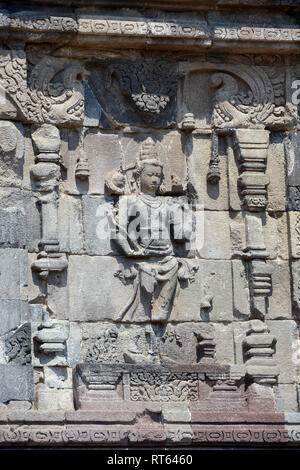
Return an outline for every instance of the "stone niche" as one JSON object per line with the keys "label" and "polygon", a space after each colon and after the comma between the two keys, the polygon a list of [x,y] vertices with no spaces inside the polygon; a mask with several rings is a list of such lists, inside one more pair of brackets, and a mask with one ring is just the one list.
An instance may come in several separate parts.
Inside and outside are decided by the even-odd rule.
{"label": "stone niche", "polygon": [[181,2],[159,1],[155,10],[125,1],[122,9],[100,1],[84,13],[79,0],[74,0],[71,7],[45,0],[36,6],[1,10],[0,31],[4,32],[0,56],[0,446],[121,445],[294,445],[300,442],[299,316],[300,312],[300,158],[299,136],[300,26],[297,22],[298,2],[242,1],[232,12],[232,1],[189,1],[188,11]]}

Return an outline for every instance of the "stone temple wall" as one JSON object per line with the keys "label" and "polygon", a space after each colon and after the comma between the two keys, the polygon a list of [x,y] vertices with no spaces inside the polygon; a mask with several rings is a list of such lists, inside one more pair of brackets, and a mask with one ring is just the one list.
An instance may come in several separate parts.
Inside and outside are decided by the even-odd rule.
{"label": "stone temple wall", "polygon": [[298,0],[232,0],[130,1],[41,0],[11,2],[0,9],[0,445],[117,445],[296,444],[300,442],[300,143],[299,139],[300,63],[300,25]]}

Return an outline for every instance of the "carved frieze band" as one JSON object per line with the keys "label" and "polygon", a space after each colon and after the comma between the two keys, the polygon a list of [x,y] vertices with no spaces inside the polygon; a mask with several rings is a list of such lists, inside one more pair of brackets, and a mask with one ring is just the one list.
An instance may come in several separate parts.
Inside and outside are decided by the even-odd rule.
{"label": "carved frieze band", "polygon": [[280,28],[257,25],[250,27],[240,24],[233,27],[215,24],[210,25],[206,22],[202,21],[195,22],[178,20],[172,20],[158,21],[153,18],[142,18],[144,19],[109,17],[102,15],[79,15],[55,16],[47,13],[33,12],[26,14],[22,11],[11,14],[7,11],[1,11],[0,16],[0,30],[18,31],[54,33],[52,32],[73,33],[112,36],[137,37],[149,37],[156,39],[168,37],[173,38],[190,39],[208,42],[230,41],[273,42],[300,42],[300,29],[288,27]]}

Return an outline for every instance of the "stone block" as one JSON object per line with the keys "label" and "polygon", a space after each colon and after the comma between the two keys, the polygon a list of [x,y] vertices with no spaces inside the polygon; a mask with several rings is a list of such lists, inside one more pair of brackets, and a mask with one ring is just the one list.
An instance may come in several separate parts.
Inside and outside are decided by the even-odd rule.
{"label": "stone block", "polygon": [[60,251],[75,254],[83,252],[83,233],[81,207],[81,201],[78,197],[62,194],[59,196],[58,213],[58,225],[59,243]]}
{"label": "stone block", "polygon": [[117,133],[103,132],[96,130],[89,129],[84,140],[84,150],[88,158],[88,164],[90,173],[89,182],[89,188],[88,190],[89,194],[94,194],[103,195],[105,192],[105,176],[111,171],[115,169],[119,169],[123,155],[123,150]]}
{"label": "stone block", "polygon": [[226,140],[227,148],[228,170],[228,186],[229,206],[231,210],[236,211],[240,211],[241,209],[242,201],[238,185],[239,171],[239,164],[238,159],[236,153],[233,148],[233,140],[231,136],[227,136]]}
{"label": "stone block", "polygon": [[29,306],[26,301],[16,300],[10,300],[6,299],[4,300],[0,300],[0,336],[16,328],[21,324],[29,320]]}
{"label": "stone block", "polygon": [[290,234],[291,254],[293,259],[299,259],[300,257],[300,213],[298,212],[289,211],[288,214],[289,228]]}
{"label": "stone block", "polygon": [[270,333],[275,336],[277,340],[275,354],[273,357],[279,369],[280,373],[277,381],[281,384],[291,384],[296,382],[298,362],[294,360],[297,355],[295,352],[297,345],[297,329],[295,321],[291,320],[266,320],[266,323],[270,330]]}
{"label": "stone block", "polygon": [[171,405],[168,403],[163,403],[162,406],[162,416],[163,422],[168,423],[173,423],[171,422],[179,423],[177,422],[186,423],[190,423],[191,421],[191,413],[187,404],[181,403],[176,403]]}
{"label": "stone block", "polygon": [[24,132],[22,124],[5,121],[0,121],[0,186],[9,187],[20,187],[22,182],[23,172],[24,144]]}
{"label": "stone block", "polygon": [[300,311],[300,261],[298,260],[293,260],[291,264],[292,279],[293,305],[297,317]]}
{"label": "stone block", "polygon": [[298,412],[299,410],[297,391],[296,384],[279,384],[278,391],[280,396],[281,404],[282,408],[279,408],[278,411],[282,412],[286,412],[290,413],[294,412]]}
{"label": "stone block", "polygon": [[291,298],[290,275],[290,270],[288,261],[282,261],[278,260],[276,261],[269,261],[268,264],[273,268],[272,279],[272,295],[268,297],[268,312],[266,316],[267,319],[286,319],[291,318]]}
{"label": "stone block", "polygon": [[70,367],[73,367],[79,363],[82,362],[81,341],[81,332],[80,325],[74,322],[71,322],[69,326],[70,330],[69,337],[67,341],[67,345],[68,363]]}
{"label": "stone block", "polygon": [[[50,301],[54,311],[58,311],[57,305],[59,301],[56,294],[58,289],[66,291],[67,299],[67,303],[63,312],[63,304],[59,311],[65,315],[69,312],[69,317],[71,321],[96,321],[115,318],[123,307],[129,300],[131,294],[131,290],[130,286],[124,286],[114,274],[120,269],[119,260],[110,257],[98,256],[93,257],[82,255],[84,256],[70,256],[68,270],[68,286],[63,286],[59,288],[53,285],[53,291],[49,293]],[[112,295],[113,292],[118,292],[117,296]],[[63,297],[63,293],[61,293],[61,298]]]}
{"label": "stone block", "polygon": [[27,277],[27,250],[8,248],[0,250],[0,299],[5,300],[21,300],[24,298],[23,291],[28,282]]}
{"label": "stone block", "polygon": [[34,399],[33,376],[33,370],[31,366],[7,365],[0,364],[1,385],[0,386],[0,402],[4,403],[13,400],[25,400],[25,401]]}
{"label": "stone block", "polygon": [[237,319],[248,319],[250,316],[250,300],[249,283],[247,275],[247,269],[245,264],[240,260],[232,260],[232,271],[233,293],[233,305],[234,317]]}
{"label": "stone block", "polygon": [[210,74],[204,70],[199,71],[195,71],[187,76],[182,98],[179,102],[179,118],[182,119],[186,113],[193,113],[195,120],[195,124],[196,128],[208,128],[211,117],[211,103],[210,78]]}
{"label": "stone block", "polygon": [[113,199],[102,196],[82,196],[83,218],[85,252],[89,255],[108,255],[113,253],[113,246],[110,237],[110,230],[107,216],[106,215],[107,211],[111,213],[113,206]]}
{"label": "stone block", "polygon": [[37,200],[31,192],[17,189],[0,189],[0,221],[1,225],[0,234],[0,246],[11,248],[27,248],[32,251],[37,251],[39,242],[41,237],[41,228],[40,215],[37,204]]}
{"label": "stone block", "polygon": [[232,324],[214,323],[214,340],[216,344],[215,359],[218,364],[235,364],[235,355],[233,333],[233,328]]}
{"label": "stone block", "polygon": [[293,187],[299,186],[300,178],[300,131],[294,131],[290,132],[289,153],[290,158],[288,164],[288,186]]}
{"label": "stone block", "polygon": [[231,261],[211,260],[195,260],[191,261],[198,269],[195,275],[195,281],[181,287],[177,292],[172,312],[170,317],[170,321],[210,321],[215,322],[232,321],[233,317]]}
{"label": "stone block", "polygon": [[270,181],[267,189],[268,193],[268,203],[267,210],[270,212],[275,212],[284,211],[286,207],[286,171],[285,167],[286,163],[285,152],[282,135],[270,134],[270,144],[268,150],[266,174],[269,178]]}
{"label": "stone block", "polygon": [[[203,221],[204,219],[204,229],[203,246],[199,251],[200,258],[221,260],[230,259],[236,251],[232,243],[232,226],[230,225],[232,221],[230,214],[228,212],[218,211],[204,211]],[[240,213],[234,217],[234,222],[236,223],[240,222],[242,225],[242,217]]]}
{"label": "stone block", "polygon": [[266,249],[269,254],[269,259],[274,259],[278,258],[284,260],[289,260],[289,249],[288,236],[287,229],[288,231],[287,216],[284,212],[279,213],[279,212],[272,214],[271,212],[265,215],[267,216],[262,218],[263,233]]}
{"label": "stone block", "polygon": [[44,370],[45,385],[50,388],[59,389],[66,389],[64,388],[72,389],[72,369],[64,367],[45,367]]}
{"label": "stone block", "polygon": [[49,388],[43,384],[39,384],[37,392],[37,406],[38,410],[72,410],[74,409],[73,398],[73,389],[61,389]]}
{"label": "stone block", "polygon": [[[220,168],[220,181],[216,184],[211,184],[207,182],[207,174],[209,170],[209,164],[211,156],[211,135],[202,135],[192,134],[192,135],[182,139],[185,143],[185,152],[187,156],[187,160],[189,181],[197,195],[197,201],[201,206],[203,203],[204,209],[215,211],[223,211],[228,210],[227,160],[226,156],[220,155],[219,170]],[[223,146],[219,145],[219,151],[222,151]],[[226,153],[224,149],[222,153]]]}

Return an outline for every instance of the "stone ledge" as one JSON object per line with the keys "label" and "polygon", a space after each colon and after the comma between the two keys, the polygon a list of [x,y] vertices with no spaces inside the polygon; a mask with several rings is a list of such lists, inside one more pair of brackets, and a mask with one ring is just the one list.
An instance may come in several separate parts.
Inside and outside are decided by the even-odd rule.
{"label": "stone ledge", "polygon": [[221,24],[217,18],[205,19],[201,17],[188,21],[177,16],[165,16],[161,21],[147,16],[135,16],[133,9],[132,16],[123,16],[107,15],[106,11],[95,14],[84,14],[80,11],[61,14],[59,11],[54,15],[45,10],[26,12],[22,11],[11,13],[5,10],[0,11],[0,35],[10,39],[27,39],[40,41],[49,39],[55,42],[67,39],[69,45],[91,44],[95,47],[97,43],[102,44],[108,44],[112,47],[139,47],[147,41],[147,47],[154,47],[159,45],[162,49],[166,48],[179,49],[189,46],[193,49],[204,49],[215,46],[229,48],[236,45],[248,47],[250,43],[263,45],[267,48],[285,49],[288,44],[290,50],[300,51],[297,45],[300,41],[300,29],[295,25],[290,26],[290,19],[282,14],[282,22],[279,27],[267,26],[260,22],[259,17],[252,19],[251,26],[238,16],[234,24],[227,17]]}

